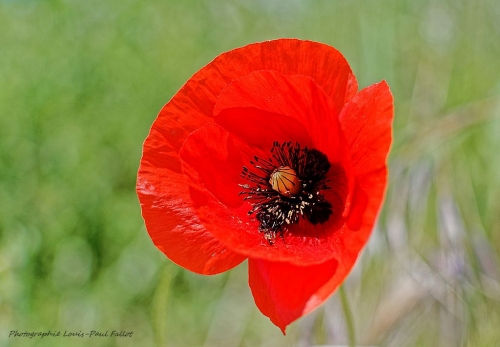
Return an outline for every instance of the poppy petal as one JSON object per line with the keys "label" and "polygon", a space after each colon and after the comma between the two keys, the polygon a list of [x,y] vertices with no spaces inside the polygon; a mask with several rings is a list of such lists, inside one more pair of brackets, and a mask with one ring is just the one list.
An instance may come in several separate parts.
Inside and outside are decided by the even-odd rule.
{"label": "poppy petal", "polygon": [[[226,271],[242,262],[246,258],[231,251],[210,233],[206,229],[197,217],[189,203],[191,199],[188,181],[184,174],[179,173],[180,167],[169,165],[168,156],[163,156],[162,147],[164,143],[161,139],[157,139],[157,135],[153,131],[144,147],[144,154],[138,174],[137,187],[138,196],[141,203],[143,217],[150,236],[156,246],[168,257],[177,264],[197,273],[204,274],[214,274]],[[155,161],[159,158],[163,158],[165,163],[162,168]]]}
{"label": "poppy petal", "polygon": [[255,259],[249,259],[249,284],[256,304],[264,315],[268,316],[275,325],[276,325],[285,333],[286,326],[298,318],[307,313],[320,304],[327,298],[323,295],[319,296],[316,294],[332,277],[335,273],[338,264],[335,258],[324,263],[308,266],[299,266],[286,263],[281,263]]}
{"label": "poppy petal", "polygon": [[357,93],[357,82],[347,62],[340,52],[330,46],[316,42],[293,39],[281,39],[252,44],[221,54],[191,77],[177,93],[161,110],[153,126],[158,131],[164,135],[163,141],[175,152],[180,149],[184,141],[190,133],[204,124],[211,121],[215,104],[221,91],[231,82],[258,70],[274,70],[286,75],[301,75],[308,76],[321,86],[327,95],[334,100],[336,105],[340,105],[351,99]]}
{"label": "poppy petal", "polygon": [[189,164],[196,173],[197,177],[194,179],[201,181],[204,186],[222,203],[229,206],[238,206],[242,204],[242,200],[238,193],[242,190],[238,185],[241,180],[240,176],[243,163],[240,152],[235,146],[234,141],[229,137],[229,133],[219,126],[213,123],[208,123],[191,134],[186,140],[180,151],[180,156],[184,163]]}
{"label": "poppy petal", "polygon": [[[304,145],[312,145],[313,142],[305,126],[294,118],[284,115],[251,107],[236,107],[224,110],[214,118],[216,123],[221,126],[239,140],[242,146],[247,146],[252,149],[260,152],[248,153],[248,158],[252,159],[255,155],[268,156],[274,142],[285,142],[289,141],[298,142]],[[241,165],[248,165],[250,161],[246,161]]]}
{"label": "poppy petal", "polygon": [[[326,95],[320,86],[312,78],[305,76],[287,76],[275,71],[256,71],[229,84],[220,94],[214,112],[216,122],[231,132],[237,132],[247,128],[247,122],[239,114],[239,108],[248,107],[292,118],[301,123],[307,133],[314,141],[312,145],[317,149],[326,154],[331,162],[337,162],[341,160],[341,147],[343,139],[339,125],[338,116],[344,104],[337,103]],[[247,132],[250,136],[243,138],[246,142],[261,136],[254,136],[263,130],[269,132],[267,128],[273,125],[273,119],[264,119],[256,124],[261,130],[253,133]],[[295,140],[292,133],[284,141]],[[288,134],[286,131],[274,131],[276,136],[282,133]],[[267,145],[270,150],[272,139]],[[275,136],[274,141],[280,141]],[[303,147],[309,143],[302,143]]]}
{"label": "poppy petal", "polygon": [[358,93],[351,101],[346,104],[340,115],[340,122],[350,149],[354,172],[356,176],[360,176],[370,172],[375,171],[386,166],[387,157],[392,140],[393,102],[393,98],[388,85],[385,81],[381,82],[365,88]]}
{"label": "poppy petal", "polygon": [[358,183],[352,203],[353,208],[348,221],[348,227],[354,230],[358,229],[362,223],[362,218],[373,223],[380,208],[387,181],[387,158],[392,140],[392,124],[394,111],[393,106],[393,98],[387,82],[383,81],[363,89],[349,102],[345,106],[340,116],[340,121],[347,141],[349,145],[352,161],[352,169]]}

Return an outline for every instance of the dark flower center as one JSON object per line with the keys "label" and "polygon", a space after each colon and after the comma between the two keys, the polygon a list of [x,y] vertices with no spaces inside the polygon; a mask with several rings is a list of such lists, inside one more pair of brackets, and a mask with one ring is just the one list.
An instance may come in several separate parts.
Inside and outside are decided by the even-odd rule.
{"label": "dark flower center", "polygon": [[277,234],[282,236],[288,225],[296,224],[302,216],[314,225],[326,222],[332,213],[332,206],[325,198],[321,191],[330,189],[326,175],[331,166],[326,155],[315,149],[301,148],[299,143],[286,142],[282,143],[274,142],[269,159],[263,159],[256,156],[250,163],[256,170],[251,172],[247,167],[243,167],[242,176],[251,183],[239,185],[244,189],[240,194],[245,195],[244,200],[250,200],[253,208],[247,213],[250,215],[254,214],[259,224],[259,231],[264,233],[264,237],[272,245]]}

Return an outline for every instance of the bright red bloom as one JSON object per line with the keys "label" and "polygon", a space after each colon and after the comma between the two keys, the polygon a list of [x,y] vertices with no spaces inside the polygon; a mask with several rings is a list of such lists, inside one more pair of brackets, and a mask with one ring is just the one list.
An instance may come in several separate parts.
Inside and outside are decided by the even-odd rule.
{"label": "bright red bloom", "polygon": [[[284,331],[287,325],[324,302],[346,278],[369,237],[382,202],[387,182],[387,157],[391,141],[393,101],[388,85],[381,82],[357,92],[357,82],[347,62],[337,50],[324,44],[293,39],[281,39],[246,46],[223,54],[196,73],[162,109],[145,142],[138,176],[137,189],[147,229],[155,245],[175,263],[199,274],[215,274],[228,270],[248,258],[250,288],[259,309]],[[287,192],[288,187],[271,182],[277,170],[280,179],[296,176],[302,187]],[[281,149],[286,158],[277,163],[275,155]],[[267,170],[258,169],[258,163],[269,163]],[[244,200],[244,196],[253,195],[252,199]]]}

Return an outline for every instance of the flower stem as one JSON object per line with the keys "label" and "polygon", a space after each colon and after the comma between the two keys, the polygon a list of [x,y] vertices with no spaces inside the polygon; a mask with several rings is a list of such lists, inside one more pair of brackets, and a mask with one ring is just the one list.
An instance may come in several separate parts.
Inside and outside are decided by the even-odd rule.
{"label": "flower stem", "polygon": [[349,343],[349,347],[355,347],[356,344],[355,339],[355,333],[354,322],[352,313],[351,308],[349,304],[347,296],[344,289],[344,286],[342,285],[339,290],[340,297],[345,319],[348,337]]}
{"label": "flower stem", "polygon": [[154,294],[152,304],[152,319],[154,336],[158,346],[168,346],[167,340],[165,323],[167,319],[168,304],[171,296],[171,286],[173,277],[178,270],[169,265],[165,265],[162,272],[159,282]]}

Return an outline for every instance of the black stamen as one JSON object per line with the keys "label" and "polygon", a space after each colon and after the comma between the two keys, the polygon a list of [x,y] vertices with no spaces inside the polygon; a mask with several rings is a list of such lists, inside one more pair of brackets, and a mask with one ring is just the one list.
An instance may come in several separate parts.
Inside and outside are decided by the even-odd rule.
{"label": "black stamen", "polygon": [[[330,189],[326,176],[331,166],[326,155],[315,149],[301,148],[299,143],[286,142],[282,143],[274,142],[270,152],[271,156],[268,160],[256,157],[249,163],[258,171],[252,172],[244,166],[241,176],[254,184],[239,184],[244,189],[240,194],[245,195],[244,200],[250,200],[253,206],[247,214],[251,215],[255,213],[255,217],[259,222],[259,231],[263,232],[265,239],[272,245],[278,233],[281,237],[289,225],[296,224],[302,216],[314,225],[326,222],[332,214],[332,206],[325,198],[321,191]],[[302,189],[296,195],[284,196],[273,189],[269,181],[271,176],[276,169],[285,166],[291,167],[302,184]],[[278,178],[285,184],[282,177]]]}

